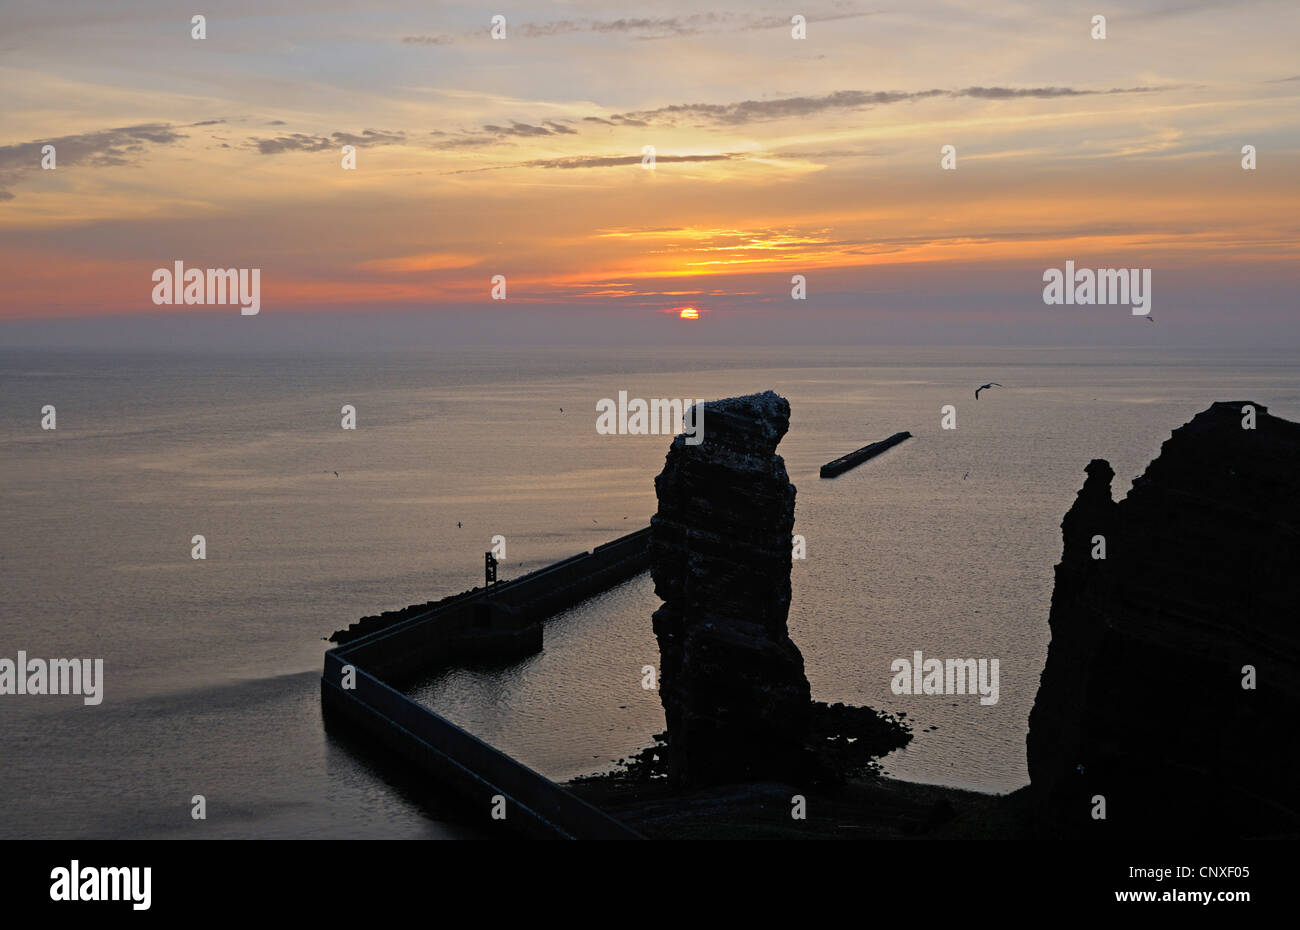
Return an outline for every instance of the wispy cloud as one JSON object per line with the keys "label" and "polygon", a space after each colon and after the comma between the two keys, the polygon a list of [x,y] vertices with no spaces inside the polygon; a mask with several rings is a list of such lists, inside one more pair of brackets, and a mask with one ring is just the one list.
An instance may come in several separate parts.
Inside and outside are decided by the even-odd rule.
{"label": "wispy cloud", "polygon": [[563,135],[578,135],[577,131],[561,123],[551,120],[544,120],[539,124],[531,124],[513,120],[507,125],[487,124],[476,130],[453,133],[437,130],[429,132],[438,140],[431,146],[436,149],[450,149],[484,147],[499,144],[511,138],[530,138]]}
{"label": "wispy cloud", "polygon": [[788,97],[765,100],[750,100],[721,104],[689,103],[612,115],[608,120],[592,117],[586,119],[617,125],[674,125],[679,119],[695,120],[718,125],[733,125],[807,116],[830,111],[912,102],[935,98],[969,98],[995,100],[1035,98],[1044,99],[1125,94],[1149,93],[1170,89],[1159,87],[1138,87],[1097,90],[1050,86],[1046,87],[1022,88],[972,86],[962,89],[933,89],[918,91],[876,91],[844,90],[817,96]]}
{"label": "wispy cloud", "polygon": [[[1144,86],[1126,88],[1094,89],[1053,86],[1023,88],[973,86],[959,89],[931,89],[915,91],[877,91],[843,90],[821,95],[738,101],[718,104],[700,103],[672,104],[651,109],[604,115],[585,115],[578,120],[581,124],[617,128],[673,127],[682,122],[716,126],[731,126],[808,117],[818,114],[938,98],[963,98],[995,101],[1025,99],[1046,99],[1153,93],[1171,88]],[[531,123],[514,119],[506,123],[486,123],[475,129],[453,132],[434,130],[427,134],[435,140],[427,146],[436,150],[472,149],[514,144],[512,140],[581,135],[578,129],[550,118]],[[359,147],[410,143],[417,138],[402,131],[365,130],[360,136],[337,131],[329,136],[300,133],[249,140],[263,155],[297,151],[318,152],[350,143]],[[498,167],[605,167],[602,156],[575,156],[516,163]],[[730,156],[679,156],[671,160],[714,160]],[[627,156],[639,162],[640,156]],[[609,165],[630,163],[617,161]]]}
{"label": "wispy cloud", "polygon": [[[460,174],[517,168],[570,169],[586,169],[640,165],[643,159],[642,154],[630,155],[582,155],[533,160],[480,168],[462,169],[449,174]],[[745,153],[733,152],[729,153],[684,155],[657,155],[655,159],[656,165],[666,163],[696,163],[738,160],[745,158]]]}
{"label": "wispy cloud", "polygon": [[445,35],[415,35],[403,37],[401,41],[405,44],[415,45],[436,46],[453,44],[456,40],[454,37]]}
{"label": "wispy cloud", "polygon": [[[577,33],[618,34],[640,39],[659,39],[708,33],[750,31],[791,27],[790,15],[760,16],[749,13],[710,12],[680,16],[656,17],[631,17],[607,20],[593,19],[560,20],[547,23],[525,24],[519,27],[518,34],[526,38],[538,38]],[[872,16],[874,11],[855,11],[820,14],[812,13],[805,15],[809,22],[820,22]]]}
{"label": "wispy cloud", "polygon": [[[178,130],[186,127],[165,123],[148,123],[63,136],[5,146],[0,146],[0,200],[13,200],[15,195],[6,189],[19,181],[23,175],[40,168],[43,147],[48,144],[55,147],[56,164],[63,167],[86,166],[98,168],[122,166],[135,163],[148,147],[170,145],[188,137]],[[196,126],[211,125],[222,121],[213,120],[187,125]]]}
{"label": "wispy cloud", "polygon": [[268,139],[250,138],[249,143],[255,146],[261,154],[269,155],[295,151],[316,152],[338,148],[344,145],[359,147],[391,145],[401,144],[406,141],[406,133],[399,131],[391,132],[366,129],[359,135],[341,132],[335,132],[328,136],[319,136],[302,133],[295,133]]}
{"label": "wispy cloud", "polygon": [[511,125],[507,127],[492,125],[485,125],[482,131],[499,136],[519,136],[524,137],[553,135],[552,131],[544,126],[528,124],[512,121]]}
{"label": "wispy cloud", "polygon": [[[623,36],[635,39],[653,40],[712,33],[741,32],[792,27],[792,15],[759,15],[747,12],[709,12],[675,16],[627,17],[613,19],[579,18],[537,23],[524,23],[508,26],[508,36],[530,39],[538,39],[577,34],[593,34]],[[485,28],[461,34],[413,35],[401,37],[403,45],[444,46],[467,40],[481,39],[487,36],[489,29]],[[842,9],[825,12],[803,12],[809,24],[859,18],[876,15],[878,11]]]}
{"label": "wispy cloud", "polygon": [[[843,90],[821,95],[716,103],[684,103],[604,116],[584,115],[579,123],[615,128],[673,126],[681,122],[718,126],[731,126],[807,117],[824,113],[940,98],[963,98],[995,101],[1025,99],[1047,99],[1151,93],[1170,88],[1145,86],[1125,88],[1093,89],[1053,86],[1023,88],[974,86],[958,89],[932,89],[913,91],[879,91]],[[580,131],[554,119],[528,122],[513,119],[506,123],[483,124],[477,129],[454,132],[435,130],[428,133],[435,140],[427,146],[436,150],[487,148],[522,139],[577,135]],[[249,143],[266,155],[290,152],[318,152],[349,144],[359,147],[404,144],[416,140],[403,131],[367,130],[358,135],[338,131],[327,136],[307,133],[292,133],[270,138],[250,138]],[[633,161],[609,160],[609,156],[574,156],[521,162],[485,169],[465,169],[470,172],[510,167],[554,167],[567,168],[602,167],[638,162],[641,156],[626,156]],[[677,156],[666,160],[716,160],[740,156],[734,154],[713,156]]]}

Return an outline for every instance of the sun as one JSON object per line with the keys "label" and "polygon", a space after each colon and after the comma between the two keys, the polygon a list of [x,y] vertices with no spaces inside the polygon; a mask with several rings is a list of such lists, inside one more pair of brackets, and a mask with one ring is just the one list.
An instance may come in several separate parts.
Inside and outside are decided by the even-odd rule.
{"label": "sun", "polygon": [[684,320],[697,320],[699,317],[699,311],[693,306],[682,307],[680,311],[680,318]]}

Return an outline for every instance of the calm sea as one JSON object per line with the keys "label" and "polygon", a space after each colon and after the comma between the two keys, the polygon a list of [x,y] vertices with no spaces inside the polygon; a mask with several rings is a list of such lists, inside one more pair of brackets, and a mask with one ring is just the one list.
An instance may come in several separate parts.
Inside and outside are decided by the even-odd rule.
{"label": "calm sea", "polygon": [[[1300,418],[1295,353],[1032,349],[489,349],[356,355],[201,355],[0,351],[1,656],[103,657],[105,701],[94,708],[73,697],[0,695],[0,837],[413,837],[469,835],[470,829],[323,732],[317,692],[324,636],[361,616],[457,592],[481,582],[482,556],[497,533],[508,540],[503,575],[509,578],[645,525],[655,508],[653,478],[662,466],[667,437],[597,436],[594,403],[605,396],[714,398],[774,388],[792,402],[792,427],[780,448],[797,491],[796,532],[807,538],[807,559],[794,563],[790,633],[803,652],[814,697],[904,712],[917,728],[913,744],[884,761],[895,777],[1001,792],[1026,784],[1024,736],[1048,641],[1047,616],[1061,523],[1092,457],[1110,459],[1121,496],[1175,427],[1216,400],[1252,399],[1291,419]],[[412,693],[469,730],[556,779],[605,769],[664,727],[657,694],[641,689],[641,666],[658,662],[649,616],[658,603],[644,575],[550,621],[543,653],[520,663],[435,674]],[[928,658],[999,658],[999,703],[983,707],[974,696],[894,696],[889,663],[919,650]],[[904,428],[915,437],[835,481],[817,478],[820,463]],[[957,430],[940,430],[940,407],[957,406]],[[41,407],[56,406],[57,430],[40,430]],[[342,405],[356,407],[358,430],[340,429]],[[191,820],[191,799],[206,797],[208,820]],[[206,537],[207,560],[191,559],[192,536]],[[973,388],[989,379],[1003,384],[974,399]]]}

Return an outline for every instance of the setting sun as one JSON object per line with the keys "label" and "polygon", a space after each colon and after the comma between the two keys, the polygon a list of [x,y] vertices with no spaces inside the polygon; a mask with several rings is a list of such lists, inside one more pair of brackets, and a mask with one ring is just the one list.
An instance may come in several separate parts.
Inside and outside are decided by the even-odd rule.
{"label": "setting sun", "polygon": [[695,320],[699,318],[699,313],[696,308],[688,306],[681,309],[680,314],[680,318],[684,320]]}

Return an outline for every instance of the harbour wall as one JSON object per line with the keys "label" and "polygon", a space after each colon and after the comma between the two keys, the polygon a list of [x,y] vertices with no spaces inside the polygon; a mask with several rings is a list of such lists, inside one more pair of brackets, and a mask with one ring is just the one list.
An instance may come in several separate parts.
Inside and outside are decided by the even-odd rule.
{"label": "harbour wall", "polygon": [[[648,569],[649,527],[520,577],[438,602],[425,611],[414,607],[354,628],[340,637],[347,641],[325,654],[321,699],[326,718],[385,746],[460,795],[489,822],[528,836],[558,838],[635,839],[639,835],[549,780],[398,691],[402,683],[439,667],[471,659],[516,657],[538,651],[542,644],[542,621],[558,612]],[[505,819],[490,822],[490,810],[504,798]]]}

